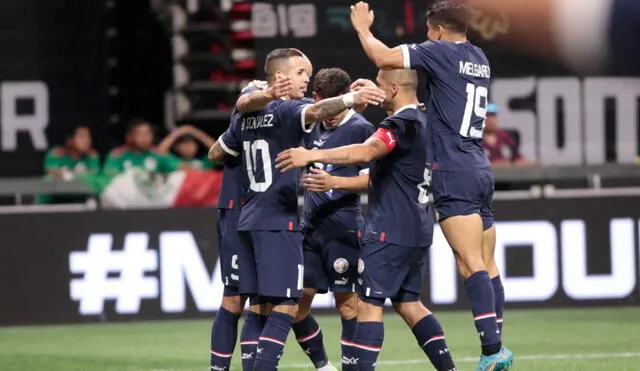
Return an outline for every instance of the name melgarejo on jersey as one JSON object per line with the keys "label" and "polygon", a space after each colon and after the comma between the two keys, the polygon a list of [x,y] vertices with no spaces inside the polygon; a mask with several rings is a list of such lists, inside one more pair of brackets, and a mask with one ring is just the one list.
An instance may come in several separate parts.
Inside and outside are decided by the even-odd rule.
{"label": "name melgarejo on jersey", "polygon": [[273,127],[273,114],[266,114],[266,115],[243,117],[241,125],[242,130],[252,130],[269,127]]}
{"label": "name melgarejo on jersey", "polygon": [[490,68],[488,65],[476,64],[471,62],[459,61],[459,73],[465,75],[474,77],[490,79],[491,75]]}

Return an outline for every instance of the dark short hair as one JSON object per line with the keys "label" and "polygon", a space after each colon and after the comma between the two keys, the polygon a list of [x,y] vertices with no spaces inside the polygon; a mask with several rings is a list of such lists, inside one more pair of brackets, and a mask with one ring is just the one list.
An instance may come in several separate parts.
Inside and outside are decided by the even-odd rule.
{"label": "dark short hair", "polygon": [[77,124],[79,125],[74,125],[69,127],[65,132],[65,139],[70,139],[74,137],[79,129],[83,128],[89,130],[90,130],[88,126],[83,124]]}
{"label": "dark short hair", "polygon": [[147,121],[139,118],[135,118],[135,119],[130,120],[127,124],[125,128],[125,133],[128,134],[132,133],[134,130],[140,126],[147,125],[151,127],[151,124]]}
{"label": "dark short hair", "polygon": [[264,69],[265,75],[270,76],[274,71],[274,66],[290,58],[295,57],[304,57],[304,54],[300,50],[293,48],[279,48],[271,51],[267,56],[265,62]]}
{"label": "dark short hair", "polygon": [[427,18],[429,23],[436,25],[440,25],[451,31],[462,33],[466,33],[468,28],[469,19],[467,7],[459,1],[453,0],[445,0],[436,3],[431,6],[427,12]]}
{"label": "dark short hair", "polygon": [[347,72],[339,68],[326,68],[318,71],[313,82],[313,90],[319,96],[323,98],[329,98],[338,96],[349,92],[351,83],[351,79]]}

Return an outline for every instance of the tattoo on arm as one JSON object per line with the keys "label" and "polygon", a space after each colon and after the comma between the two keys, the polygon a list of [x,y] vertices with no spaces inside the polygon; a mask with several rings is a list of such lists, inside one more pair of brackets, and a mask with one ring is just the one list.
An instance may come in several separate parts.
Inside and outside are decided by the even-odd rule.
{"label": "tattoo on arm", "polygon": [[305,122],[309,122],[309,123],[326,120],[338,114],[347,108],[344,104],[343,99],[341,96],[332,98],[324,99],[315,103],[305,110]]}
{"label": "tattoo on arm", "polygon": [[222,147],[219,141],[216,141],[210,149],[208,154],[208,158],[211,160],[218,161],[222,161],[226,153]]}

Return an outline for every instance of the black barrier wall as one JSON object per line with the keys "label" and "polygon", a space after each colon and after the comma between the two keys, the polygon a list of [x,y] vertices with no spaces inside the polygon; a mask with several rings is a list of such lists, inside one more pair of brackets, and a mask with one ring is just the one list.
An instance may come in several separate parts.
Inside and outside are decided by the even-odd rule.
{"label": "black barrier wall", "polygon": [[[219,307],[222,285],[217,259],[218,252],[214,209],[168,209],[144,211],[104,211],[83,213],[0,215],[4,243],[0,251],[0,299],[0,324],[25,324],[207,317]],[[561,307],[593,305],[640,305],[638,261],[639,257],[640,211],[637,198],[621,198],[506,201],[496,201],[495,207],[499,220],[496,258],[502,270],[508,305],[524,307]],[[453,257],[441,233],[437,231],[426,267],[423,297],[426,303],[437,308],[462,309],[467,307],[466,296],[456,272]],[[331,296],[317,298],[316,307],[332,307]]]}

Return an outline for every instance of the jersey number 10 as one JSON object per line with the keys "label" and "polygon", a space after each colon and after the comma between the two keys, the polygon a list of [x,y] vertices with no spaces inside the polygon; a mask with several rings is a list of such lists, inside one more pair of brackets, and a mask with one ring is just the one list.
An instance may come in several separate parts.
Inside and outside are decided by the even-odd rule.
{"label": "jersey number 10", "polygon": [[[262,139],[251,142],[247,141],[243,141],[243,147],[245,154],[246,169],[250,183],[249,189],[255,192],[265,192],[272,183],[272,178],[273,180],[271,161],[268,142]],[[260,182],[256,182],[256,175],[254,171],[258,164],[258,150],[262,161],[262,170],[264,181]]]}
{"label": "jersey number 10", "polygon": [[[464,114],[461,125],[460,133],[463,137],[482,138],[485,124],[486,114],[486,109],[488,94],[488,89],[485,87],[475,85],[469,82],[466,86],[466,93],[467,97]],[[471,126],[472,111],[475,116],[481,118],[482,120],[479,127]]]}

